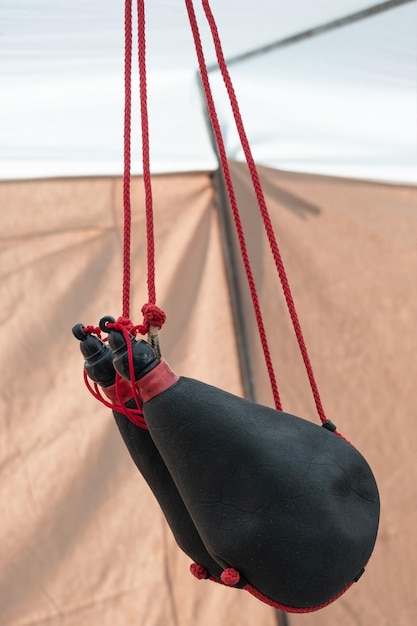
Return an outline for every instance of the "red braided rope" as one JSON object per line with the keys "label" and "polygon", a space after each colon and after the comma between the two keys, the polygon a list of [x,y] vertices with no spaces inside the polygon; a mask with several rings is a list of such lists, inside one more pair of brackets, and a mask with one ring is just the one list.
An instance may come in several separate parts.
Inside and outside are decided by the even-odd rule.
{"label": "red braided rope", "polygon": [[[239,136],[245,156],[251,177],[254,190],[270,247],[281,283],[284,295],[310,384],[318,414],[324,424],[326,418],[310,361],[290,287],[271,221],[257,170],[244,127],[238,103],[224,56],[216,23],[208,0],[202,0],[202,4],[211,32],[219,67],[226,87]],[[222,168],[227,160],[226,153],[220,152]],[[189,5],[193,0],[186,0]],[[205,89],[207,85],[203,82]]]}
{"label": "red braided rope", "polygon": [[245,237],[227,159],[226,151],[215,106],[210,85],[202,44],[192,0],[185,0],[198,60],[201,78],[207,102],[209,114],[219,151],[226,185],[240,247],[243,262],[252,300],[259,333],[271,386],[275,405],[278,410],[282,408],[271,356],[261,309],[247,249]]}
{"label": "red braided rope", "polygon": [[280,280],[290,316],[307,373],[317,409],[320,419],[324,423],[326,419],[320,396],[307,350],[289,283],[275,235],[263,192],[257,169],[252,154],[235,93],[225,59],[216,23],[208,0],[201,0],[211,32],[219,66],[228,94],[236,125],[251,177],[258,204],[273,257]]}
{"label": "red braided rope", "polygon": [[[147,104],[145,19],[144,0],[137,0],[138,24],[138,57],[141,113],[143,175],[145,194],[147,252],[147,269],[148,303],[143,306],[143,324],[135,326],[130,320],[131,245],[131,224],[132,220],[131,201],[131,122],[132,96],[131,92],[132,72],[132,0],[125,0],[124,30],[125,34],[124,96],[125,100],[124,113],[124,131],[123,212],[124,223],[123,234],[122,314],[116,322],[107,326],[122,332],[126,341],[132,394],[138,408],[132,410],[126,406],[121,386],[120,376],[116,374],[115,390],[118,404],[114,404],[104,397],[96,383],[91,384],[84,370],[85,384],[92,395],[106,406],[112,409],[125,414],[133,423],[142,428],[147,428],[141,409],[141,402],[134,381],[134,367],[131,337],[136,335],[137,330],[144,335],[153,329],[153,345],[158,345],[155,329],[160,329],[165,321],[166,317],[164,312],[156,306],[155,273],[155,255],[153,217],[153,208],[149,148],[149,136]],[[83,332],[94,333],[101,339],[100,327],[86,326]]]}
{"label": "red braided rope", "polygon": [[128,318],[130,315],[130,251],[131,229],[131,201],[130,190],[131,168],[131,85],[132,63],[132,0],[125,0],[125,60],[124,83],[125,94],[124,121],[124,162],[123,185],[123,204],[124,218],[123,241],[123,268],[122,291],[122,316]]}
{"label": "red braided rope", "polygon": [[[142,310],[144,314],[144,323],[139,328],[143,334],[148,332],[153,320],[156,320],[155,327],[160,328],[165,320],[165,314],[156,306],[155,269],[155,254],[153,204],[150,164],[149,129],[147,103],[146,50],[146,31],[145,8],[144,0],[137,0],[138,32],[138,58],[141,126],[143,179],[145,196],[146,235],[147,249],[147,276],[148,302]],[[132,0],[125,0],[125,100],[124,123],[124,163],[123,186],[124,227],[123,236],[123,276],[122,299],[122,317],[128,320],[130,316],[131,249],[131,223],[132,219],[130,187],[131,183],[131,104],[132,98],[131,91],[132,69]]]}
{"label": "red braided rope", "polygon": [[153,204],[150,165],[149,130],[147,104],[146,50],[145,22],[145,11],[144,0],[138,0],[137,6],[138,16],[138,61],[139,69],[142,143],[143,176],[145,193],[146,224],[147,242],[147,270],[148,300],[149,304],[155,304],[156,300],[155,277],[155,260],[154,237]]}

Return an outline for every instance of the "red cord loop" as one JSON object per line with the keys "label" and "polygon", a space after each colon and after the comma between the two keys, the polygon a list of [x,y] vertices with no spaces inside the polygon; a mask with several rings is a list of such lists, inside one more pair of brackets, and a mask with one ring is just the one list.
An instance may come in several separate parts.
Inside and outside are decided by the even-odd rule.
{"label": "red cord loop", "polygon": [[83,332],[86,334],[93,334],[97,335],[100,339],[102,339],[101,335],[101,331],[100,327],[95,327],[91,325],[90,325],[83,327]]}
{"label": "red cord loop", "polygon": [[124,335],[128,334],[134,337],[136,336],[136,330],[137,328],[132,322],[129,318],[121,316],[114,322],[107,322],[106,325],[107,328],[121,331]]}
{"label": "red cord loop", "polygon": [[[131,398],[135,400],[137,408],[133,409],[125,406],[126,398],[124,394],[126,394],[126,389],[122,390],[121,385],[122,381],[118,373],[116,374],[115,389],[117,399],[117,403],[112,403],[105,399],[95,382],[93,387],[89,384],[85,373],[85,379],[87,387],[94,397],[111,409],[124,414],[132,422],[143,429],[147,429],[146,423],[141,408],[142,402],[138,394],[135,384],[130,382]],[[115,322],[106,321],[104,328],[109,330],[113,329],[122,333],[125,339],[129,368],[129,377],[130,381],[135,381],[133,351],[131,338],[136,336],[137,330],[129,318],[121,316]]]}
{"label": "red cord loop", "polygon": [[[132,423],[141,428],[147,430],[147,426],[141,408],[132,409],[125,406],[120,386],[121,384],[121,380],[119,376],[116,377],[116,394],[118,399],[118,403],[114,403],[104,396],[103,392],[96,382],[91,382],[84,370],[84,381],[87,388],[93,397],[111,410],[124,414]],[[133,398],[135,393],[132,386],[132,396]],[[140,407],[140,403],[136,406]]]}

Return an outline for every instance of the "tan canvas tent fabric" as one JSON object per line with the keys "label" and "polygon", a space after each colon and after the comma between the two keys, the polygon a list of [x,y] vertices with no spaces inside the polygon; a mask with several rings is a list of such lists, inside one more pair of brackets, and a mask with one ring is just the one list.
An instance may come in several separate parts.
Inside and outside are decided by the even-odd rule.
{"label": "tan canvas tent fabric", "polygon": [[[262,182],[292,289],[327,416],[335,422],[342,433],[364,453],[375,472],[381,493],[382,521],[375,552],[364,577],[346,596],[318,615],[290,616],[290,624],[404,624],[413,624],[417,608],[417,598],[412,572],[416,571],[415,449],[414,388],[417,371],[416,357],[417,335],[414,326],[417,310],[415,279],[417,267],[417,193],[415,188],[286,173],[262,168]],[[236,164],[233,170],[238,183],[238,200],[245,209],[247,226],[251,223],[249,242],[257,259],[257,281],[260,286],[267,324],[272,333],[272,346],[284,407],[295,413],[317,419],[314,404],[277,281],[273,279],[275,271],[265,244],[260,245],[259,223],[254,217],[250,186],[243,166]],[[270,394],[260,352],[254,348],[256,386],[260,402],[268,401]]]}
{"label": "tan canvas tent fabric", "polygon": [[[195,580],[188,572],[189,561],[176,547],[155,501],[130,460],[108,411],[91,397],[82,382],[82,359],[70,329],[75,322],[96,324],[102,315],[121,313],[121,180],[114,178],[3,182],[0,187],[2,223],[1,246],[2,363],[0,461],[0,623],[5,626],[191,625],[228,624],[267,626],[278,623],[275,611],[242,592]],[[289,624],[409,626],[415,619],[416,511],[414,389],[417,371],[416,300],[417,237],[416,188],[287,173],[261,168],[262,181],[326,411],[341,431],[358,447],[372,465],[381,490],[382,522],[376,549],[365,575],[346,596],[318,614],[288,617]],[[242,393],[230,298],[223,261],[215,197],[210,174],[164,175],[154,178],[158,300],[169,318],[160,336],[165,357],[180,374],[192,376],[238,394]],[[233,172],[265,316],[284,408],[314,421],[317,417],[267,247],[258,223],[245,168],[234,163]],[[132,317],[138,322],[140,308],[145,301],[145,241],[141,179],[134,182]],[[244,312],[257,398],[262,402],[272,404],[251,310],[244,294]]]}
{"label": "tan canvas tent fabric", "polygon": [[[417,349],[415,276],[417,267],[416,186],[416,147],[416,0],[374,3],[370,0],[251,2],[242,0],[212,1],[227,59],[256,50],[258,54],[232,65],[232,76],[255,159],[266,167],[259,169],[326,413],[369,460],[381,489],[382,515],[380,535],[366,574],[348,594],[318,614],[285,617],[242,592],[195,580],[188,572],[189,560],[177,549],[156,502],[128,456],[109,412],[91,397],[82,382],[82,357],[70,328],[77,322],[96,324],[102,315],[121,313],[122,222],[123,84],[123,4],[116,0],[31,3],[15,0],[3,10],[0,118],[0,277],[2,380],[0,399],[0,626],[181,626],[223,624],[298,626],[408,625],[415,623],[416,517],[414,393]],[[197,65],[184,3],[147,2],[148,95],[152,172],[155,203],[158,302],[169,316],[161,335],[164,356],[177,371],[242,395],[247,385],[240,346],[246,344],[253,393],[260,403],[273,403],[236,242],[226,241],[215,178],[216,159],[205,124],[196,75]],[[318,418],[244,166],[231,163],[284,408],[314,421]],[[140,308],[146,300],[146,267],[142,180],[134,179],[132,318],[140,323]],[[219,72],[210,73],[228,158],[243,158]],[[141,174],[138,89],[133,87],[132,172]],[[235,284],[230,283],[224,245],[232,256],[243,326],[236,326]],[[200,7],[196,7],[209,65],[216,59]],[[282,45],[289,37],[297,45]]]}
{"label": "tan canvas tent fabric", "polygon": [[[0,604],[3,624],[160,624],[211,623],[213,611],[228,621],[236,611],[240,620],[249,624],[249,598],[237,602],[229,595],[219,604],[225,590],[200,587],[188,572],[187,560],[174,550],[160,511],[123,448],[109,412],[90,397],[81,379],[82,361],[78,346],[70,331],[76,321],[95,322],[105,313],[120,314],[120,180],[52,181],[2,186],[2,203],[8,236],[2,247],[2,300],[8,321],[3,346],[6,367],[2,398],[2,578]],[[157,204],[161,303],[170,319],[163,348],[175,367],[219,384],[227,380],[233,391],[240,391],[230,320],[209,176],[197,175],[184,182],[171,176],[155,186]],[[144,286],[145,267],[143,217],[135,219],[132,258],[136,284]],[[146,296],[142,287],[137,290],[132,302],[138,312]],[[255,614],[267,614],[265,607],[254,607]]]}

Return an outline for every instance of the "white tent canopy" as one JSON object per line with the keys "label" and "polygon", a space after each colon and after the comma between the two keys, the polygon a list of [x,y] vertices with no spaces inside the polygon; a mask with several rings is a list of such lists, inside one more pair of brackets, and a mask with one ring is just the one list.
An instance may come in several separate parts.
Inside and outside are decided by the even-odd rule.
{"label": "white tent canopy", "polygon": [[[406,2],[383,12],[233,65],[230,70],[255,159],[260,163],[282,169],[400,183],[417,183],[417,132],[416,109],[417,77],[417,2]],[[28,4],[22,0],[3,2],[3,34],[0,41],[2,97],[0,101],[0,175],[1,179],[121,174],[122,164],[124,2],[112,0],[68,3],[62,0]],[[210,144],[197,79],[197,61],[184,2],[154,0],[146,5],[148,84],[152,172],[204,171],[217,168],[217,161]],[[245,0],[212,1],[211,5],[218,24],[226,59],[371,7],[376,3],[354,0],[309,2],[305,0],[262,0],[256,3]],[[218,71],[210,73],[229,157],[243,158]],[[133,172],[141,172],[137,77],[135,71],[133,127]],[[200,3],[195,2],[208,64],[216,59]]]}

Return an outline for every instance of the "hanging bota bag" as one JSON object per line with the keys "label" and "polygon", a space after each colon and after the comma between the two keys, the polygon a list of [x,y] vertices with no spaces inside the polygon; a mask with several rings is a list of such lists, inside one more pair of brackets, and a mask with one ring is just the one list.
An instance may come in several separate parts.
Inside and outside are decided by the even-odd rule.
{"label": "hanging bota bag", "polygon": [[[192,559],[202,565],[213,578],[220,578],[222,567],[210,556],[197,531],[172,478],[148,431],[132,422],[124,412],[113,410],[115,421],[125,444],[134,462],[158,501],[179,547]],[[133,410],[137,409],[130,382],[121,378],[119,391],[116,387],[116,371],[113,366],[114,355],[111,349],[97,337],[85,332],[83,324],[77,324],[72,329],[73,335],[80,340],[80,348],[85,360],[84,369],[89,378],[100,385],[106,397],[115,405],[118,401],[118,396],[122,398],[127,409]],[[158,360],[150,345],[144,341],[135,342],[141,355],[140,361],[144,372],[158,364]],[[125,348],[124,336],[120,333]],[[107,321],[115,319],[106,317]],[[118,337],[114,335],[115,342]]]}
{"label": "hanging bota bag", "polygon": [[[287,611],[305,612],[319,609],[336,599],[361,576],[374,547],[379,521],[379,496],[374,476],[365,459],[351,444],[336,434],[330,421],[324,428],[298,417],[248,401],[204,383],[174,374],[163,359],[149,361],[141,343],[131,338],[136,388],[143,403],[142,410],[150,434],[208,552],[221,568],[221,580],[224,584],[244,588],[263,601]],[[107,328],[109,344],[114,351],[114,366],[122,377],[130,378],[126,340],[120,331]],[[205,575],[204,563],[193,571],[201,577]]]}

